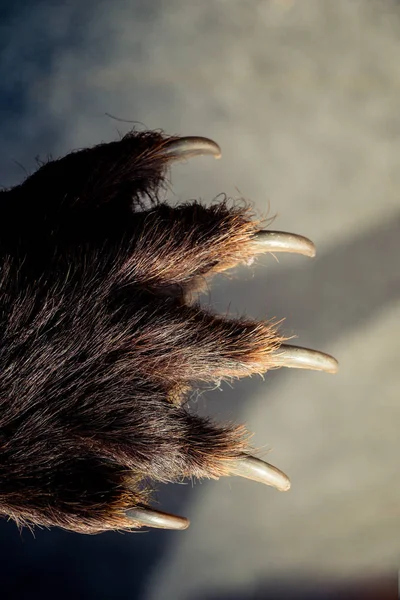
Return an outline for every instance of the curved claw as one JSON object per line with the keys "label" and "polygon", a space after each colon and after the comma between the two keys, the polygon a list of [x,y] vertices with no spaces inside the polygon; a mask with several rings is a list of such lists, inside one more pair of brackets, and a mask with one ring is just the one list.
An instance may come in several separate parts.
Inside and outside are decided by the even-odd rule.
{"label": "curved claw", "polygon": [[126,517],[135,522],[135,525],[141,527],[148,527],[175,530],[183,530],[189,527],[190,521],[186,518],[159,511],[143,508],[134,508],[126,511]]}
{"label": "curved claw", "polygon": [[328,354],[314,350],[283,344],[277,351],[273,353],[274,362],[277,367],[283,367],[314,370],[323,371],[329,373],[336,373],[338,370],[338,362],[335,358]]}
{"label": "curved claw", "polygon": [[316,250],[312,241],[303,236],[291,233],[277,231],[261,230],[255,234],[252,243],[266,252],[284,252],[301,254],[306,256],[313,257],[315,256]]}
{"label": "curved claw", "polygon": [[228,475],[233,475],[245,478],[271,486],[280,491],[285,491],[289,490],[291,485],[288,477],[284,473],[274,466],[253,456],[244,456],[243,458],[232,462],[230,466]]}
{"label": "curved claw", "polygon": [[188,136],[166,142],[164,146],[160,150],[163,157],[170,158],[173,160],[185,160],[194,156],[207,155],[211,155],[218,159],[221,157],[221,150],[218,144],[212,140],[204,137]]}

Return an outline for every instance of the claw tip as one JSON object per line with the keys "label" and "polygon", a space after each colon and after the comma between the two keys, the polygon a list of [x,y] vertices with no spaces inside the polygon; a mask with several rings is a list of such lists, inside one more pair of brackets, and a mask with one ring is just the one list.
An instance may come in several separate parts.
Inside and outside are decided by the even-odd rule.
{"label": "claw tip", "polygon": [[291,483],[289,479],[287,479],[287,480],[279,489],[279,491],[283,491],[284,492],[288,491],[291,487]]}

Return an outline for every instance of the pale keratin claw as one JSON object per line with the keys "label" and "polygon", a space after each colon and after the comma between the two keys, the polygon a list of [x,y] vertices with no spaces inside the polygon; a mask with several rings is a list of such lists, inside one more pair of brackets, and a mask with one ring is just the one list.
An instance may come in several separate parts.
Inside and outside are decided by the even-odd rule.
{"label": "pale keratin claw", "polygon": [[134,508],[126,511],[126,517],[132,520],[137,525],[141,527],[146,527],[176,530],[183,530],[188,528],[191,522],[186,518],[154,510],[142,508]]}
{"label": "pale keratin claw", "polygon": [[291,233],[276,231],[262,230],[256,233],[252,242],[267,252],[284,252],[300,254],[310,257],[314,257],[316,252],[313,242],[307,238],[303,236]]}
{"label": "pale keratin claw", "polygon": [[336,373],[338,369],[338,361],[332,356],[319,351],[283,344],[273,355],[274,362],[277,367],[283,367],[314,370],[323,371],[329,373]]}
{"label": "pale keratin claw", "polygon": [[221,157],[221,150],[218,144],[210,139],[203,137],[189,136],[173,140],[165,143],[161,150],[161,154],[165,157],[171,158],[173,160],[185,160],[194,156],[207,155],[213,156],[217,159]]}
{"label": "pale keratin claw", "polygon": [[271,486],[280,491],[286,491],[290,489],[290,481],[287,475],[274,466],[253,456],[245,456],[231,463],[228,474],[245,478]]}

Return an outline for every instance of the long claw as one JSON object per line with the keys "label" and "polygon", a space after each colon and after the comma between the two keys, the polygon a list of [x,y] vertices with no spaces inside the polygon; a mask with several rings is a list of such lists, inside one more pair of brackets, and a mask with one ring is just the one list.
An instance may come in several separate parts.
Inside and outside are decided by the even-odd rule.
{"label": "long claw", "polygon": [[261,247],[266,252],[285,252],[301,254],[306,256],[313,257],[315,256],[316,250],[312,241],[303,236],[291,233],[277,231],[261,230],[254,235],[253,242],[257,247]]}
{"label": "long claw", "polygon": [[280,491],[286,491],[290,489],[290,479],[281,471],[272,465],[252,456],[246,456],[241,459],[232,462],[229,468],[229,475],[233,475],[246,478],[255,481],[271,486]]}
{"label": "long claw", "polygon": [[194,156],[207,155],[211,155],[218,159],[221,157],[221,150],[218,144],[210,139],[204,137],[188,136],[166,142],[161,151],[162,156],[170,158],[173,160],[185,160]]}
{"label": "long claw", "polygon": [[329,373],[336,373],[338,369],[338,363],[336,359],[330,355],[314,350],[288,345],[281,345],[279,349],[273,354],[274,362],[278,367],[283,367],[314,370],[323,371]]}
{"label": "long claw", "polygon": [[138,526],[142,527],[149,526],[147,527],[175,530],[183,530],[189,527],[190,521],[186,518],[155,510],[140,508],[134,508],[126,511],[126,516],[137,524]]}

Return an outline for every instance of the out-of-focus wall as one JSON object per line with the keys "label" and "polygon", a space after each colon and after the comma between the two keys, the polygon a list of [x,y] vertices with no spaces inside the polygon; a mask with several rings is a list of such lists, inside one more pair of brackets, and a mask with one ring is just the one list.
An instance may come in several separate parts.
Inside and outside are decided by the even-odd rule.
{"label": "out-of-focus wall", "polygon": [[34,156],[59,155],[74,148],[113,139],[133,125],[110,118],[106,113],[138,122],[138,127],[162,128],[171,133],[211,136],[222,145],[223,160],[216,162],[203,158],[173,168],[171,201],[200,197],[208,201],[221,192],[252,200],[259,211],[278,215],[273,227],[305,234],[316,242],[318,254],[313,261],[300,257],[264,257],[256,266],[217,280],[205,302],[219,310],[282,318],[286,334],[299,334],[299,343],[336,354],[341,366],[338,376],[282,371],[203,394],[193,404],[193,410],[247,423],[255,433],[254,444],[270,449],[269,459],[290,474],[293,488],[286,495],[239,479],[163,488],[158,496],[163,507],[191,517],[192,525],[186,533],[110,534],[89,538],[56,531],[36,533],[36,539],[3,522],[0,527],[0,577],[11,598],[61,598],[139,597],[154,600],[307,597],[353,578],[381,577],[398,569],[400,553],[399,361],[400,277],[400,4],[390,0],[284,0],[187,2],[178,0],[55,3],[45,0],[0,8],[1,141],[0,185],[14,185],[35,167]]}

